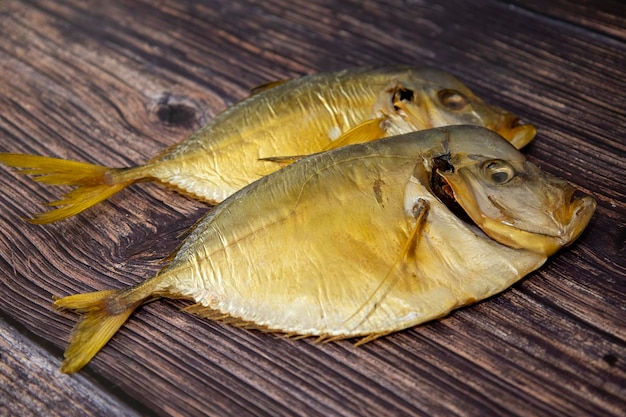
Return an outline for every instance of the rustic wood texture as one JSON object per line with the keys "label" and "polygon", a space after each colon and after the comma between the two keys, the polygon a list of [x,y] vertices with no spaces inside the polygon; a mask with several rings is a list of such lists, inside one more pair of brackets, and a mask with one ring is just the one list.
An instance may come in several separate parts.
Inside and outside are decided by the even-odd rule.
{"label": "rustic wood texture", "polygon": [[0,415],[249,415],[364,416],[368,415],[463,416],[626,416],[626,81],[626,7],[621,1],[519,0],[372,1],[276,0],[151,1],[5,0],[0,5],[0,151],[41,154],[117,166],[136,164],[180,141],[233,102],[246,97],[249,88],[268,81],[371,63],[403,63],[434,66],[455,73],[481,96],[537,124],[539,136],[524,152],[544,169],[572,181],[597,198],[599,206],[591,224],[579,241],[504,293],[440,320],[355,348],[349,341],[317,345],[309,341],[292,341],[207,321],[178,311],[185,303],[165,301],[143,307],[79,375],[68,377],[56,371],[76,316],[52,311],[51,296],[126,286],[150,277],[179,242],[179,236],[209,208],[152,184],[138,184],[73,219],[45,226],[31,226],[18,218],[39,211],[39,202],[54,199],[58,191],[0,169],[0,391]]}
{"label": "rustic wood texture", "polygon": [[51,417],[73,415],[127,416],[129,417],[141,415],[115,397],[82,375],[70,376],[58,373],[58,361],[45,350],[0,317],[0,358],[0,381],[3,396],[0,405],[0,415],[8,416],[38,415]]}

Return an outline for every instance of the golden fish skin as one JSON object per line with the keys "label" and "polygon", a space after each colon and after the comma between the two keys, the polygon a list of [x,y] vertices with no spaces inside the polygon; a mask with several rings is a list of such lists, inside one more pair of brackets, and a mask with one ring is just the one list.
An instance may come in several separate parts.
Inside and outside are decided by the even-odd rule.
{"label": "golden fish skin", "polygon": [[535,136],[535,126],[520,123],[517,117],[508,112],[485,103],[452,75],[433,69],[404,66],[382,66],[350,69],[338,72],[313,75],[281,83],[271,88],[267,88],[232,106],[180,144],[146,164],[131,168],[115,169],[83,163],[30,155],[0,154],[0,162],[13,167],[41,182],[53,185],[66,185],[78,187],[59,200],[48,204],[58,208],[34,216],[31,222],[39,224],[62,220],[106,199],[132,183],[148,180],[157,181],[181,192],[211,203],[217,203],[253,181],[280,168],[281,164],[261,159],[280,156],[305,155],[342,146],[439,126],[466,124],[475,124],[497,131],[520,149]]}
{"label": "golden fish skin", "polygon": [[[314,335],[324,338],[362,337],[367,340],[445,315],[451,310],[498,293],[543,264],[552,249],[544,252],[546,235],[552,235],[554,226],[540,213],[562,211],[554,241],[563,247],[577,237],[587,224],[596,206],[592,197],[574,198],[558,189],[572,187],[539,170],[496,133],[475,126],[451,126],[342,148],[306,157],[247,186],[217,206],[194,229],[169,264],[153,278],[128,289],[74,295],[56,300],[55,306],[86,314],[75,330],[61,370],[75,373],[100,349],[140,304],[162,297],[185,298],[198,303],[189,310],[207,318],[230,317],[232,321],[292,335]],[[525,237],[513,247],[488,237],[499,221],[509,221],[491,207],[481,214],[493,221],[479,228],[460,219],[438,198],[445,182],[455,180],[455,193],[463,180],[452,177],[459,172],[486,176],[487,184],[467,182],[473,194],[491,193],[506,196],[527,188],[538,194],[534,199],[551,205],[524,207],[524,202],[510,195],[519,207],[507,206],[507,214],[517,216],[519,232]],[[506,160],[517,172],[506,181],[487,167]],[[466,200],[476,196],[458,195],[460,206],[472,206]],[[532,234],[539,245],[527,237]]]}

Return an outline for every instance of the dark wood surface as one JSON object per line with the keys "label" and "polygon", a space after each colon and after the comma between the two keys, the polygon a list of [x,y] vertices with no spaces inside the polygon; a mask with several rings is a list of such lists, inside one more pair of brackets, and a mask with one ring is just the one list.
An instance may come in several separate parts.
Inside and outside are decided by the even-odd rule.
{"label": "dark wood surface", "polygon": [[539,135],[525,153],[546,170],[575,183],[598,199],[598,209],[585,235],[538,270],[502,294],[441,319],[356,348],[349,341],[317,345],[308,340],[293,341],[208,321],[177,311],[186,304],[167,300],[143,307],[83,371],[70,377],[56,371],[76,316],[52,311],[51,296],[131,285],[150,277],[179,242],[179,236],[209,208],[152,184],[139,184],[73,219],[45,226],[32,226],[19,219],[38,211],[38,203],[58,196],[57,191],[0,169],[0,416],[162,415],[375,416],[626,416],[626,80],[626,7],[621,1],[525,0],[364,1],[280,0],[149,1],[3,0],[0,4],[0,150],[61,157],[117,166],[139,163],[178,142],[235,101],[246,97],[250,88],[268,81],[372,63],[402,63],[434,66],[455,73],[479,95],[537,124]]}

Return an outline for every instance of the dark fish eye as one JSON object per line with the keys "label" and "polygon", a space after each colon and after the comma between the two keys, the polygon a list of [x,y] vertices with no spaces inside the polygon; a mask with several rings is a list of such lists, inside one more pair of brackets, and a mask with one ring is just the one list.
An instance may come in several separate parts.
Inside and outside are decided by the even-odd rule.
{"label": "dark fish eye", "polygon": [[513,167],[507,162],[502,160],[492,160],[484,163],[482,168],[482,172],[485,178],[497,185],[501,185],[505,184],[511,180],[515,175],[515,171]]}
{"label": "dark fish eye", "polygon": [[439,100],[443,106],[450,110],[456,111],[461,110],[468,105],[469,101],[463,94],[455,90],[449,89],[445,89],[437,92]]}

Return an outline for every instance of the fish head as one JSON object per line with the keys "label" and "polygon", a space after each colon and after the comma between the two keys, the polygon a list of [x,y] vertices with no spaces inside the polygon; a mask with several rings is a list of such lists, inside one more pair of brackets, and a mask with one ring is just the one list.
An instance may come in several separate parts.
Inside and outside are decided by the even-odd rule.
{"label": "fish head", "polygon": [[472,129],[470,134],[458,141],[450,140],[447,154],[432,159],[431,190],[449,207],[456,207],[492,239],[504,245],[549,256],[562,247],[571,244],[582,232],[589,222],[597,204],[591,196],[583,195],[566,181],[543,171],[528,160],[510,144],[502,140],[496,133],[483,129]]}
{"label": "fish head", "polygon": [[496,131],[519,150],[527,144],[535,137],[536,129],[534,125],[525,123],[517,116],[505,110],[487,103],[478,97],[464,84],[454,76],[445,72],[433,69],[420,69],[409,72],[405,78],[400,78],[392,83],[386,91],[391,97],[389,105],[390,113],[401,118],[415,130],[455,125],[476,125]]}

